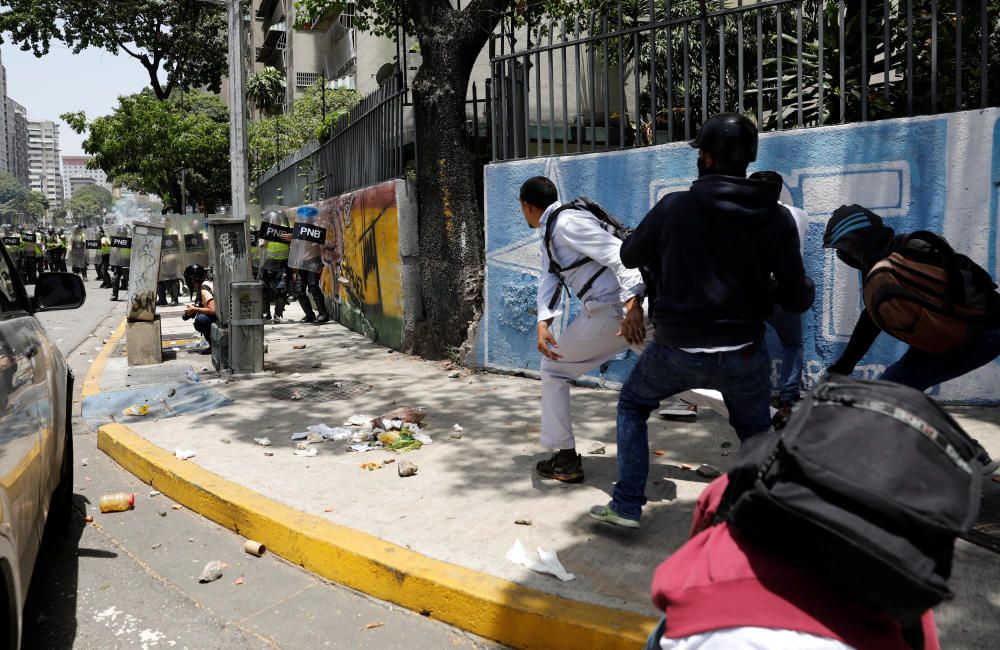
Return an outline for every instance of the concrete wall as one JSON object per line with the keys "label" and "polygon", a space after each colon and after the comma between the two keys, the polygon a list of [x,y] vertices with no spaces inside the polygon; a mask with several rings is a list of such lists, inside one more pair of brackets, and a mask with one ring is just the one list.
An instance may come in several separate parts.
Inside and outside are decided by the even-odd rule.
{"label": "concrete wall", "polygon": [[[327,229],[327,239],[324,247],[321,286],[332,314],[343,324],[368,337],[394,349],[402,349],[407,345],[422,307],[418,261],[418,226],[415,188],[400,179],[337,196],[315,204],[320,210],[319,224]],[[294,221],[295,208],[288,208],[289,219]]]}
{"label": "concrete wall", "polygon": [[[860,203],[876,211],[898,232],[927,229],[943,234],[955,246],[997,277],[998,221],[1000,198],[1000,108],[955,114],[765,134],[761,139],[759,160],[751,169],[777,169],[785,178],[784,200],[809,211],[810,225],[805,245],[806,270],[817,284],[817,301],[805,317],[806,385],[816,380],[842,352],[862,307],[858,275],[821,247],[823,229],[832,212],[842,204]],[[539,361],[534,334],[536,285],[539,275],[540,235],[526,227],[517,203],[518,188],[525,178],[542,173],[554,179],[564,200],[585,193],[634,226],[663,194],[687,188],[695,173],[695,152],[683,142],[622,152],[540,159],[490,165],[485,171],[487,272],[485,308],[478,346],[481,364],[486,367],[537,370]],[[1000,403],[1000,364],[995,363],[932,390],[942,400],[972,403]],[[883,333],[859,366],[856,373],[876,377],[905,351],[907,346]],[[609,363],[605,377],[621,382],[635,361],[629,353]],[[580,306],[576,305],[558,324],[563,327]]]}

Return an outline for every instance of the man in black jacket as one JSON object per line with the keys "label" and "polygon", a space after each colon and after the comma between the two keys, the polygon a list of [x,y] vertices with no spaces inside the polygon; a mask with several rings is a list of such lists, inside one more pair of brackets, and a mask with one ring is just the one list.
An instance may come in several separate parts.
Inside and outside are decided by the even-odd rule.
{"label": "man in black jacket", "polygon": [[775,184],[746,178],[746,167],[757,158],[757,128],[747,117],[735,114],[719,114],[706,121],[692,145],[699,149],[699,177],[688,190],[669,194],[654,206],[621,248],[621,259],[626,268],[648,267],[656,279],[656,300],[652,312],[654,342],[646,348],[620,392],[617,412],[618,476],[611,503],[593,507],[590,513],[595,519],[630,528],[638,528],[648,472],[648,416],[663,398],[697,386],[720,390],[730,413],[730,422],[741,441],[770,429],[770,363],[763,341],[764,323],[776,302],[789,312],[802,313],[812,305],[815,289],[804,271],[796,225],[789,211],[778,204],[779,189]]}

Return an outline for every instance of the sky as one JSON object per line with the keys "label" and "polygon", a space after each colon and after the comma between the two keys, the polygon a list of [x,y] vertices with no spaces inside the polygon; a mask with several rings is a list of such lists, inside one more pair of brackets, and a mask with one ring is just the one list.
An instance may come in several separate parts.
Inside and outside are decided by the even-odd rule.
{"label": "sky", "polygon": [[118,96],[136,93],[148,84],[148,74],[138,61],[126,55],[114,56],[103,50],[90,48],[76,55],[62,43],[53,42],[49,53],[40,59],[6,41],[0,48],[3,63],[7,71],[8,96],[26,107],[30,120],[51,120],[60,123],[60,147],[62,156],[81,155],[85,153],[82,146],[84,136],[76,134],[58,116],[63,113],[84,110],[89,119],[110,113],[117,104]]}

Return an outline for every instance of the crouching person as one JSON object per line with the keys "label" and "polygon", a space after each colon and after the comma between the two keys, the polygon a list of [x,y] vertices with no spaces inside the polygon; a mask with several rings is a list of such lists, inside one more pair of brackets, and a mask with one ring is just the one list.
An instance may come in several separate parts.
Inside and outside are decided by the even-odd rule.
{"label": "crouching person", "polygon": [[[689,541],[657,568],[652,585],[653,601],[665,616],[646,648],[658,650],[700,649],[933,650],[940,648],[931,608],[952,595],[947,586],[955,537],[968,531],[977,517],[981,485],[976,445],[951,417],[920,391],[892,383],[840,378],[821,384],[795,413],[783,431],[756,437],[742,447],[734,468],[707,488],[699,498]],[[858,458],[877,459],[878,471]]]}
{"label": "crouching person", "polygon": [[217,320],[216,309],[216,304],[213,284],[206,279],[207,275],[206,270],[198,264],[194,264],[187,267],[184,272],[184,278],[189,287],[194,290],[196,297],[195,303],[186,307],[184,314],[184,320],[194,317],[194,329],[205,337],[209,347],[202,351],[201,354],[211,354],[211,326]]}

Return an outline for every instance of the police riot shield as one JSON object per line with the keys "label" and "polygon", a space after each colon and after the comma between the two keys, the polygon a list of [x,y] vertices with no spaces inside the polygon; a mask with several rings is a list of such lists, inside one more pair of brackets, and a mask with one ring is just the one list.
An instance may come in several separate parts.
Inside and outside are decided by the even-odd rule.
{"label": "police riot shield", "polygon": [[204,220],[204,215],[182,215],[180,221],[181,242],[184,254],[182,272],[184,268],[193,264],[197,264],[205,268],[209,268],[208,243]]}
{"label": "police riot shield", "polygon": [[130,264],[131,250],[132,242],[130,230],[128,226],[118,226],[111,235],[111,251],[109,261],[109,266],[123,267],[128,268]]}
{"label": "police riot shield", "polygon": [[326,240],[326,229],[318,224],[319,211],[315,206],[305,205],[296,209],[292,237],[292,241],[289,252],[288,267],[313,272],[319,272],[322,268],[322,250]]}
{"label": "police riot shield", "polygon": [[37,236],[34,232],[28,231],[24,231],[21,235],[21,252],[23,257],[29,258],[34,258],[36,255],[36,250]]}
{"label": "police riot shield", "polygon": [[71,233],[69,237],[67,257],[67,262],[70,267],[74,269],[82,269],[87,265],[86,256],[86,234],[82,228],[75,228]]}
{"label": "police riot shield", "polygon": [[8,228],[4,228],[0,236],[2,239],[2,243],[16,265],[20,258],[21,252],[21,238],[16,232]]}
{"label": "police riot shield", "polygon": [[159,274],[158,280],[162,281],[182,279],[184,267],[184,254],[181,242],[184,217],[179,215],[165,215],[163,220],[164,226]]}
{"label": "police riot shield", "polygon": [[262,221],[258,235],[262,241],[261,252],[262,266],[272,270],[283,267],[288,263],[289,252],[293,231],[286,214],[282,208],[269,208],[262,217]]}
{"label": "police riot shield", "polygon": [[100,244],[100,235],[97,229],[93,228],[89,228],[84,231],[85,235],[86,264],[97,266],[101,262]]}

